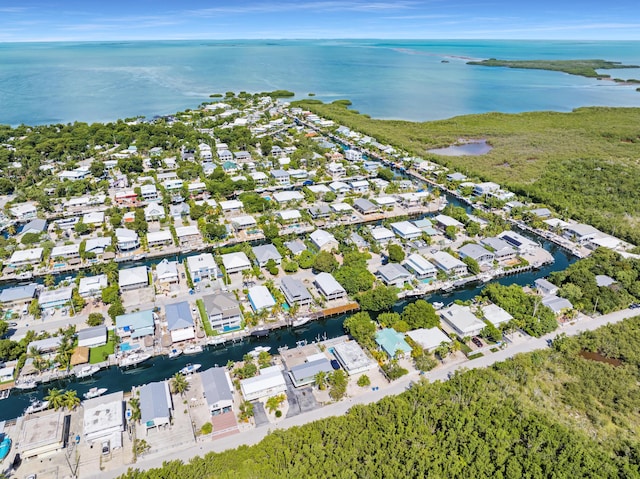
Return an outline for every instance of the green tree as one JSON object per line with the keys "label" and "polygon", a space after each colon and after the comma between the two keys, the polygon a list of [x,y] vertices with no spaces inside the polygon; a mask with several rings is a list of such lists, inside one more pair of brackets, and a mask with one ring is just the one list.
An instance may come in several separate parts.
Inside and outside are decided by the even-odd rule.
{"label": "green tree", "polygon": [[87,325],[92,326],[98,326],[104,323],[104,316],[100,313],[94,312],[89,314],[87,321]]}
{"label": "green tree", "polygon": [[247,401],[243,401],[240,405],[239,410],[240,410],[239,419],[243,422],[248,422],[250,418],[254,416],[254,408],[253,404]]}
{"label": "green tree", "polygon": [[286,395],[282,394],[277,395],[269,397],[266,402],[266,407],[269,412],[274,413],[275,413],[275,411],[279,409],[280,405],[286,400]]}
{"label": "green tree", "polygon": [[349,317],[344,321],[343,326],[347,333],[351,335],[357,342],[366,347],[373,347],[376,330],[376,326],[367,312],[359,312]]}
{"label": "green tree", "polygon": [[298,257],[298,263],[301,269],[308,269],[313,267],[315,260],[315,256],[310,250],[304,250]]}
{"label": "green tree", "polygon": [[439,318],[433,306],[425,300],[420,299],[406,306],[403,311],[401,316],[402,320],[406,321],[412,329],[423,328],[431,328],[439,326],[440,323]]}
{"label": "green tree", "polygon": [[388,168],[380,168],[377,173],[377,177],[384,180],[389,182],[393,180],[394,176],[394,174],[392,170]]}
{"label": "green tree", "polygon": [[316,387],[320,390],[325,390],[327,386],[328,382],[328,376],[327,372],[323,371],[319,371],[314,377],[314,383]]}
{"label": "green tree", "polygon": [[316,256],[313,265],[314,270],[331,273],[339,266],[338,262],[332,253],[324,251],[320,251]]}
{"label": "green tree", "polygon": [[470,273],[475,275],[481,272],[478,262],[474,259],[468,256],[464,258],[463,257],[462,262],[466,264],[468,269]]}
{"label": "green tree", "polygon": [[453,241],[457,240],[456,239],[456,233],[457,231],[455,226],[451,225],[445,228],[445,236],[449,239]]}
{"label": "green tree", "polygon": [[80,403],[81,401],[77,395],[77,391],[73,390],[66,390],[63,395],[64,407],[70,411],[74,410]]}
{"label": "green tree", "polygon": [[390,262],[395,263],[399,263],[405,259],[405,255],[404,251],[402,247],[396,244],[390,244],[388,247],[388,257]]}
{"label": "green tree", "polygon": [[172,377],[171,382],[172,392],[175,394],[179,394],[183,397],[185,392],[189,391],[190,384],[184,374],[178,372]]}
{"label": "green tree", "polygon": [[357,385],[364,388],[370,386],[371,382],[369,377],[365,374],[363,374],[358,378]]}
{"label": "green tree", "polygon": [[389,310],[396,304],[398,297],[397,288],[386,286],[378,286],[378,287],[360,294],[357,299],[362,309],[366,311],[372,311],[376,312]]}
{"label": "green tree", "polygon": [[59,389],[49,389],[45,400],[48,401],[48,406],[56,410],[65,407],[65,399],[64,395],[63,390]]}
{"label": "green tree", "polygon": [[336,370],[329,374],[328,381],[330,387],[329,392],[330,397],[334,400],[337,401],[341,399],[345,396],[348,382],[348,378],[345,372],[341,369]]}

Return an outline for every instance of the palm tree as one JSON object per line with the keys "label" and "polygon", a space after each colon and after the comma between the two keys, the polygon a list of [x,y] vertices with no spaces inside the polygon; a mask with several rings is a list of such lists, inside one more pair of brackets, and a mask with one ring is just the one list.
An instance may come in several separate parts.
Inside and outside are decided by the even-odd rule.
{"label": "palm tree", "polygon": [[328,376],[326,372],[324,371],[320,371],[315,375],[314,380],[315,385],[317,386],[319,390],[323,390],[327,388],[326,387],[328,383]]}
{"label": "palm tree", "polygon": [[49,402],[49,406],[57,410],[65,406],[65,400],[63,392],[61,389],[48,389],[48,394],[44,399]]}
{"label": "palm tree", "polygon": [[71,357],[74,349],[72,344],[69,339],[65,336],[63,338],[57,351],[56,359],[60,365],[60,367],[64,369],[68,369],[70,365]]}
{"label": "palm tree", "polygon": [[269,397],[266,402],[266,406],[270,413],[275,413],[275,411],[279,409],[280,404],[286,399],[286,395],[281,394],[280,395]]}
{"label": "palm tree", "polygon": [[131,417],[132,421],[140,421],[141,417],[141,413],[140,404],[139,398],[135,397],[133,397],[129,400],[129,404],[131,408]]}
{"label": "palm tree", "polygon": [[174,394],[179,394],[184,397],[184,393],[189,390],[190,384],[187,380],[185,376],[179,372],[172,377],[171,382],[172,389]]}
{"label": "palm tree", "polygon": [[80,399],[77,395],[77,391],[73,390],[68,390],[63,393],[64,406],[70,411],[75,409],[80,403]]}

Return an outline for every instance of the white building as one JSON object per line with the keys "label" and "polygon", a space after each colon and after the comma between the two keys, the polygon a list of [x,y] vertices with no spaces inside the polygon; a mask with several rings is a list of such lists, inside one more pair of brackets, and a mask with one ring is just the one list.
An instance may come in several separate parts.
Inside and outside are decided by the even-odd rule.
{"label": "white building", "polygon": [[189,225],[175,228],[176,235],[181,246],[195,246],[200,242],[201,238],[200,233],[197,226],[193,225]]}
{"label": "white building", "polygon": [[193,282],[199,282],[203,279],[210,278],[216,278],[217,274],[217,265],[212,254],[210,253],[203,253],[201,254],[187,257],[187,265]]}
{"label": "white building", "polygon": [[438,268],[442,270],[446,273],[450,275],[463,275],[467,273],[467,267],[465,263],[454,257],[448,253],[443,251],[438,251],[430,256],[432,260]]}
{"label": "white building", "polygon": [[224,267],[227,274],[231,274],[245,270],[251,268],[251,263],[247,256],[244,252],[237,252],[225,254],[221,256]]}
{"label": "white building", "polygon": [[242,395],[246,401],[252,401],[277,395],[286,391],[287,388],[284,376],[279,366],[271,366],[271,367],[260,369],[258,376],[242,380],[240,383]]}
{"label": "white building", "polygon": [[39,263],[42,259],[44,248],[31,248],[33,249],[18,250],[13,253],[9,260],[9,264],[15,267],[25,266],[26,265]]}
{"label": "white building", "polygon": [[500,189],[500,185],[492,182],[486,182],[480,183],[475,185],[473,189],[473,194],[477,196],[483,196],[492,193],[496,192]]}
{"label": "white building", "polygon": [[106,274],[101,274],[94,276],[88,277],[84,277],[80,279],[78,291],[79,295],[83,297],[90,297],[99,296],[102,290],[108,286],[108,280]]}
{"label": "white building", "polygon": [[486,324],[472,313],[469,307],[452,304],[452,305],[439,311],[440,316],[445,323],[450,326],[457,335],[462,338],[469,336],[474,336],[480,333],[486,326]]}
{"label": "white building", "polygon": [[397,222],[390,225],[393,231],[400,237],[404,239],[409,240],[419,238],[422,236],[422,231],[409,221],[403,221],[401,222]]}
{"label": "white building", "polygon": [[481,310],[485,319],[490,322],[497,327],[512,320],[514,317],[502,308],[494,304],[490,304],[481,308]]}
{"label": "white building", "polygon": [[422,256],[414,253],[408,256],[403,265],[412,272],[416,278],[421,280],[429,278],[435,278],[437,275],[437,268]]}
{"label": "white building", "polygon": [[97,326],[83,329],[77,332],[78,346],[81,347],[92,347],[99,346],[103,345],[107,343],[107,328],[103,325]]}
{"label": "white building", "polygon": [[328,300],[333,300],[342,298],[347,295],[346,291],[330,273],[322,272],[315,276],[314,284],[319,292]]}
{"label": "white building", "polygon": [[258,312],[264,309],[269,309],[276,305],[276,303],[268,288],[265,286],[260,285],[249,288],[248,293],[248,298],[252,308],[254,312]]}
{"label": "white building", "polygon": [[392,240],[395,236],[392,231],[382,226],[381,226],[371,229],[371,234],[374,240],[379,244],[385,244]]}
{"label": "white building", "polygon": [[310,238],[312,242],[319,250],[324,251],[330,251],[338,248],[339,244],[335,237],[330,233],[324,230],[318,229],[311,233]]}
{"label": "white building", "polygon": [[452,341],[450,337],[437,327],[427,329],[423,328],[407,332],[407,336],[409,337],[421,347],[427,351],[432,352],[443,343],[450,344]]}
{"label": "white building", "polygon": [[170,231],[166,230],[161,230],[147,233],[147,243],[149,247],[155,247],[169,245],[173,245],[173,237]]}
{"label": "white building", "polygon": [[135,250],[140,246],[138,234],[133,230],[122,228],[117,228],[115,232],[116,236],[118,250],[122,252],[126,252],[130,251]]}
{"label": "white building", "polygon": [[363,373],[368,371],[375,366],[375,362],[370,359],[356,341],[347,341],[333,346],[333,352],[336,358],[348,375],[353,375]]}
{"label": "white building", "polygon": [[364,159],[361,151],[353,149],[350,149],[345,151],[345,159],[351,162],[360,162]]}
{"label": "white building", "polygon": [[149,275],[146,265],[132,268],[119,270],[119,287],[122,292],[149,286]]}

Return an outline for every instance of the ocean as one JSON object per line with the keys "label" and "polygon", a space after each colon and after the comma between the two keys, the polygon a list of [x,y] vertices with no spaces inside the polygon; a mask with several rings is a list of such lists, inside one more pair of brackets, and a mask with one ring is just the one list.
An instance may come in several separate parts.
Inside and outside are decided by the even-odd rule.
{"label": "ocean", "polygon": [[[640,95],[635,86],[627,86],[555,72],[493,68],[466,65],[467,59],[573,59],[596,58],[640,65],[640,42],[500,41],[398,41],[376,40],[258,41],[205,41],[0,43],[0,123],[10,125],[108,121],[129,117],[163,115],[194,107],[209,100],[209,94],[230,91],[256,92],[283,89],[294,91],[297,98],[306,98],[310,92],[323,101],[348,98],[353,102],[353,108],[377,118],[419,121],[449,118],[458,115],[495,111],[516,112],[539,110],[569,111],[580,106],[640,106]],[[614,71],[616,77],[640,79],[640,69]]]}

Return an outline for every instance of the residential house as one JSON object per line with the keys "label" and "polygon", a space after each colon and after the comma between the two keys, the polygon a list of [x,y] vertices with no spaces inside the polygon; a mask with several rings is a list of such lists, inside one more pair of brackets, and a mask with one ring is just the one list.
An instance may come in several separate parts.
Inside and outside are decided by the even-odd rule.
{"label": "residential house", "polygon": [[140,187],[140,189],[142,200],[147,201],[156,201],[159,197],[156,186],[152,184],[145,184]]}
{"label": "residential house", "polygon": [[256,263],[261,267],[265,267],[270,260],[272,260],[278,265],[281,263],[282,257],[276,248],[273,244],[264,244],[266,245],[253,246],[252,250],[256,258]]}
{"label": "residential house", "polygon": [[29,265],[37,264],[42,260],[44,248],[32,248],[30,249],[18,250],[14,251],[10,258],[8,262],[10,266],[15,267],[19,267]]}
{"label": "residential house", "polygon": [[83,215],[82,222],[87,225],[94,226],[99,226],[103,224],[105,219],[105,213],[103,212],[93,211],[95,212],[88,212]]}
{"label": "residential house", "polygon": [[435,278],[437,275],[437,268],[422,256],[415,253],[408,256],[403,265],[412,272],[417,279],[422,280],[431,278]]}
{"label": "residential house", "polygon": [[107,328],[103,324],[98,326],[92,327],[82,329],[77,332],[77,337],[78,341],[77,346],[80,347],[94,347],[104,345],[107,343]]}
{"label": "residential house", "polygon": [[345,157],[348,161],[355,163],[360,162],[363,160],[363,156],[361,151],[353,149],[346,150]]}
{"label": "residential house", "polygon": [[517,254],[516,250],[508,243],[500,238],[494,237],[488,237],[490,238],[485,238],[480,241],[482,245],[492,250],[496,260],[500,262],[505,262],[513,260]]}
{"label": "residential house", "polygon": [[425,350],[431,352],[435,351],[442,343],[448,344],[452,343],[452,339],[438,327],[431,328],[421,328],[407,332],[407,336],[413,340],[417,344]]}
{"label": "residential house", "polygon": [[477,196],[483,196],[492,193],[496,192],[500,189],[500,185],[492,182],[486,182],[480,183],[475,185],[473,189],[473,194]]}
{"label": "residential house", "polygon": [[331,191],[337,195],[343,195],[349,192],[350,191],[350,187],[347,183],[340,181],[335,181],[331,183],[328,186]]}
{"label": "residential house", "polygon": [[180,246],[196,246],[201,243],[201,236],[197,226],[193,225],[188,226],[184,226],[175,228],[176,233]]}
{"label": "residential house", "polygon": [[290,176],[288,172],[284,170],[280,169],[271,170],[271,176],[275,181],[277,185],[282,186],[286,186],[290,185]]}
{"label": "residential house", "polygon": [[548,295],[543,298],[541,302],[545,306],[552,310],[556,316],[560,315],[569,310],[573,309],[572,303],[568,300],[564,298],[559,297],[555,295]]}
{"label": "residential house", "polygon": [[115,232],[116,236],[118,250],[122,252],[126,252],[135,250],[139,248],[140,246],[138,234],[133,230],[122,228],[117,228]]}
{"label": "residential house", "polygon": [[23,235],[27,233],[32,233],[39,234],[43,233],[47,231],[47,220],[37,218],[32,220],[25,224],[23,228],[20,230],[19,234]]}
{"label": "residential house", "polygon": [[227,413],[232,413],[234,389],[227,369],[223,367],[214,367],[199,373],[203,388],[204,395],[208,406],[210,415],[215,417]]}
{"label": "residential house", "polygon": [[467,274],[467,267],[465,263],[454,257],[448,253],[443,251],[438,251],[431,255],[431,259],[440,270],[444,271],[448,275],[455,275],[459,276],[462,275]]}
{"label": "residential house", "polygon": [[254,401],[258,399],[274,396],[285,392],[287,388],[285,379],[279,366],[272,366],[258,370],[260,375],[239,381],[240,383],[241,393],[246,401]]}
{"label": "residential house", "polygon": [[538,246],[536,243],[523,236],[515,231],[510,230],[508,231],[504,231],[498,235],[498,239],[499,238],[506,242],[517,250],[518,252],[523,253],[529,252],[537,248]]}
{"label": "residential house", "polygon": [[369,191],[369,185],[368,181],[364,180],[359,180],[355,181],[352,181],[349,183],[351,191],[355,193],[361,193],[359,194],[365,193]]}
{"label": "residential house", "polygon": [[131,337],[131,339],[136,339],[147,336],[153,336],[155,333],[154,313],[150,310],[141,311],[122,315],[116,317],[116,333],[121,337]]}
{"label": "residential house", "polygon": [[375,336],[375,341],[378,345],[389,357],[394,358],[403,357],[406,353],[410,353],[412,349],[410,345],[406,341],[403,334],[398,332],[391,328],[386,328],[377,332]]}
{"label": "residential house", "polygon": [[86,240],[85,245],[85,253],[92,253],[98,255],[103,254],[106,248],[110,246],[112,241],[111,237],[99,237],[95,238],[91,238]]}
{"label": "residential house", "polygon": [[260,285],[249,288],[248,293],[248,298],[253,310],[257,313],[265,309],[269,309],[275,306],[276,303],[268,288],[265,286]]}
{"label": "residential house", "polygon": [[354,375],[366,372],[377,364],[369,358],[363,349],[359,346],[357,342],[352,340],[336,344],[333,347],[333,353],[337,360],[348,375]]}
{"label": "residential house", "polygon": [[238,302],[233,294],[225,292],[207,295],[202,297],[205,308],[211,327],[221,333],[239,329],[241,325],[243,317]]}
{"label": "residential house", "polygon": [[308,306],[313,300],[312,296],[304,285],[300,280],[287,276],[286,276],[281,279],[280,288],[284,295],[287,302],[290,306],[297,304],[301,306]]}
{"label": "residential house", "polygon": [[539,278],[534,281],[534,284],[539,294],[543,296],[556,295],[560,288],[547,280],[543,278]]}
{"label": "residential house", "polygon": [[151,232],[147,233],[147,243],[149,248],[154,247],[173,245],[173,237],[170,231],[166,230],[160,230],[162,231]]}
{"label": "residential house", "polygon": [[[283,223],[288,224],[297,222],[301,220],[302,216],[299,210],[289,209],[291,210],[282,210],[277,213]],[[326,206],[327,205],[321,205]],[[327,209],[328,211],[328,206]]]}
{"label": "residential house", "polygon": [[467,178],[464,174],[456,172],[448,174],[447,175],[447,181],[452,182],[461,182],[466,180]]}
{"label": "residential house", "polygon": [[273,194],[274,200],[281,204],[294,201],[300,201],[304,200],[304,196],[301,192],[297,191],[281,191]]}
{"label": "residential house", "polygon": [[166,426],[170,425],[173,409],[173,405],[168,381],[162,381],[160,382],[154,382],[146,384],[140,387],[138,391],[140,410],[141,415],[140,424],[147,430],[154,427]]}
{"label": "residential house", "polygon": [[376,276],[382,280],[385,285],[390,286],[394,286],[399,288],[403,287],[405,283],[410,282],[412,275],[404,267],[397,263],[388,263],[380,267],[376,273]]}
{"label": "residential house", "polygon": [[187,265],[193,282],[196,283],[204,279],[211,278],[215,279],[217,276],[218,267],[211,253],[203,253],[201,254],[187,257]]}
{"label": "residential house", "polygon": [[123,391],[119,391],[107,395],[87,400],[82,402],[83,420],[82,430],[84,434],[85,441],[89,444],[100,444],[109,439],[112,450],[121,446],[122,442],[122,433],[125,429],[125,413]]}
{"label": "residential house", "polygon": [[67,287],[53,290],[45,290],[40,293],[38,300],[40,307],[42,310],[61,307],[69,304],[71,300],[74,287]]}
{"label": "residential house", "polygon": [[80,280],[78,290],[79,295],[84,298],[100,296],[102,290],[108,286],[108,279],[106,274],[99,274],[99,275],[87,277],[82,277]]}
{"label": "residential house", "polygon": [[259,171],[255,171],[257,172],[250,173],[250,175],[253,179],[256,185],[260,186],[265,185],[268,181],[268,177],[265,172]]}
{"label": "residential house", "polygon": [[324,251],[331,251],[338,248],[339,244],[335,237],[330,233],[324,230],[318,229],[310,234],[310,240],[319,250]]}
{"label": "residential house", "polygon": [[137,195],[134,190],[124,190],[116,193],[114,198],[117,205],[122,206],[137,206],[138,198],[137,200]]}
{"label": "residential house", "polygon": [[227,274],[231,274],[249,269],[251,269],[251,263],[247,256],[244,252],[235,252],[233,253],[223,254],[221,257],[225,270]]}
{"label": "residential house", "polygon": [[582,245],[602,234],[599,230],[589,225],[585,224],[570,224],[566,226],[563,232],[563,237]]}
{"label": "residential house", "polygon": [[370,231],[371,235],[375,241],[379,244],[385,244],[389,242],[395,238],[395,236],[392,231],[383,226],[379,226],[371,229]]}
{"label": "residential house", "polygon": [[233,156],[232,152],[227,149],[222,149],[217,151],[217,155],[219,160],[221,163],[226,162],[230,162],[233,160]]}
{"label": "residential house", "polygon": [[450,226],[454,227],[456,229],[464,227],[463,223],[447,215],[439,214],[434,219],[437,225],[443,230]]}
{"label": "residential house", "polygon": [[224,214],[225,213],[239,212],[243,210],[243,205],[241,201],[237,200],[230,200],[226,201],[220,201],[220,206]]}
{"label": "residential house", "polygon": [[419,238],[422,236],[422,231],[412,223],[408,221],[403,221],[401,222],[391,223],[391,227],[394,232],[401,238],[408,240]]}
{"label": "residential house", "polygon": [[288,248],[291,252],[293,256],[296,256],[300,254],[304,251],[308,249],[304,242],[298,239],[294,240],[292,240],[284,243],[284,246]]}
{"label": "residential house", "polygon": [[486,324],[472,313],[469,307],[456,304],[452,304],[451,306],[439,310],[440,317],[444,320],[446,324],[450,326],[457,335],[461,338],[469,336],[474,336],[480,333],[486,326]]}
{"label": "residential house", "polygon": [[495,255],[481,246],[477,244],[472,243],[468,243],[459,248],[458,252],[461,258],[463,259],[468,257],[476,261],[479,265],[486,264],[492,264],[495,258]]}
{"label": "residential house", "polygon": [[165,313],[167,324],[167,328],[170,334],[173,343],[194,339],[195,337],[195,327],[189,304],[186,300],[178,303],[167,304],[165,307]]}
{"label": "residential house", "polygon": [[164,207],[154,202],[150,202],[144,209],[145,220],[148,222],[163,219],[165,218],[165,212]]}
{"label": "residential house", "polygon": [[316,275],[314,279],[314,284],[319,292],[328,300],[333,300],[342,298],[347,295],[346,291],[330,273],[322,272]]}
{"label": "residential house", "polygon": [[0,303],[4,309],[8,309],[26,307],[35,298],[38,284],[32,283],[25,285],[17,286],[5,288],[0,291]]}
{"label": "residential house", "polygon": [[343,215],[350,215],[355,213],[354,209],[347,203],[337,202],[330,205],[331,209],[337,214],[342,216]]}
{"label": "residential house", "polygon": [[140,266],[131,268],[119,270],[119,287],[122,292],[145,287],[149,286],[149,274],[146,266]]}
{"label": "residential house", "polygon": [[481,306],[481,310],[485,319],[497,327],[512,320],[514,317],[502,308],[494,304],[490,304],[482,307]]}
{"label": "residential house", "polygon": [[336,162],[332,162],[328,164],[327,169],[328,174],[332,176],[334,179],[337,178],[343,177],[346,173],[346,171],[342,163]]}
{"label": "residential house", "polygon": [[257,225],[257,221],[253,216],[249,215],[244,215],[242,216],[238,216],[231,219],[231,223],[236,231],[240,231],[245,230],[249,228],[255,228]]}
{"label": "residential house", "polygon": [[156,266],[155,274],[156,276],[156,282],[166,284],[175,283],[179,283],[178,263],[175,261],[170,261],[165,258],[159,262]]}
{"label": "residential house", "polygon": [[59,258],[64,259],[78,258],[80,256],[79,249],[80,244],[74,244],[70,245],[66,245],[53,247],[51,251],[50,257],[55,260]]}
{"label": "residential house", "polygon": [[334,371],[329,360],[323,353],[320,353],[306,358],[304,362],[291,367],[288,373],[295,388],[306,386],[315,383],[316,377],[318,373],[323,373],[328,374]]}
{"label": "residential house", "polygon": [[20,221],[35,219],[37,216],[37,208],[32,204],[27,203],[23,203],[14,206],[9,209],[10,214],[15,218]]}
{"label": "residential house", "polygon": [[379,207],[375,205],[370,201],[366,199],[362,198],[357,198],[353,203],[353,208],[359,212],[364,215],[375,213],[379,211]]}

